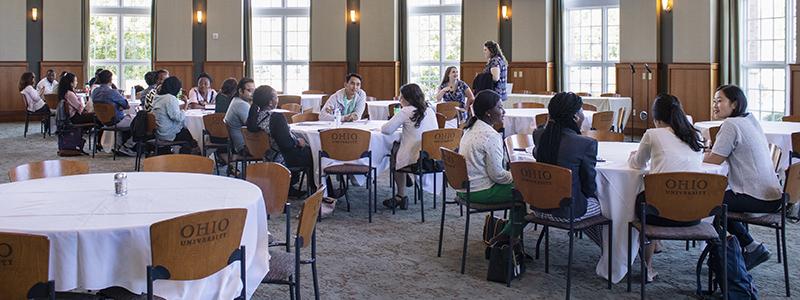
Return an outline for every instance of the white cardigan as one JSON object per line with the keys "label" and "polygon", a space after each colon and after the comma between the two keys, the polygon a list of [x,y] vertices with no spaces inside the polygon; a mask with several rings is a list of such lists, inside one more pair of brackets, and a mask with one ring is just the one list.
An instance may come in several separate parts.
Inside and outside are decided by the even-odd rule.
{"label": "white cardigan", "polygon": [[650,161],[650,174],[673,172],[702,172],[703,152],[699,151],[695,152],[686,143],[681,140],[674,134],[672,128],[649,128],[642,137],[638,150],[631,153],[628,161],[631,168],[636,169],[644,169]]}
{"label": "white cardigan", "polygon": [[[491,188],[495,184],[509,184],[513,182],[512,174],[504,168],[505,156],[503,149],[503,137],[492,126],[482,121],[478,120],[471,128],[465,131],[460,143],[459,153],[465,157],[470,185],[470,192],[475,192]],[[463,190],[456,190],[460,192],[466,192]]]}
{"label": "white cardigan", "polygon": [[382,126],[381,131],[384,134],[389,135],[395,132],[398,128],[402,127],[402,133],[400,145],[396,158],[396,168],[401,168],[416,163],[419,157],[419,152],[421,149],[421,140],[423,132],[438,129],[438,125],[435,113],[432,108],[428,107],[425,113],[425,115],[418,128],[414,126],[416,124],[411,119],[416,111],[415,106],[406,106],[401,109],[399,113],[394,115],[389,121]]}

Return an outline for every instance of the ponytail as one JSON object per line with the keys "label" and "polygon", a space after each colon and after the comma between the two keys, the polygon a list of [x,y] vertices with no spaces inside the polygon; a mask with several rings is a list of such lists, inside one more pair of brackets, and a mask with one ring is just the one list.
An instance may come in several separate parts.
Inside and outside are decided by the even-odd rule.
{"label": "ponytail", "polygon": [[256,105],[251,105],[249,109],[248,116],[246,122],[247,130],[251,132],[257,132],[261,130],[258,123],[258,116],[260,112],[260,108]]}
{"label": "ponytail", "polygon": [[670,125],[670,127],[678,138],[689,146],[693,151],[697,152],[701,151],[704,147],[700,140],[700,136],[699,131],[690,124],[678,98],[669,94],[659,94],[656,98],[653,107],[653,114],[655,119]]}

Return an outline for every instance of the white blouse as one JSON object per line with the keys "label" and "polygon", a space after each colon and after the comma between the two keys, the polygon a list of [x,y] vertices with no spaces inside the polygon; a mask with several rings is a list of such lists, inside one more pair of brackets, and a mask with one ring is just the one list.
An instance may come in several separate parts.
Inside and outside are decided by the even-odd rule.
{"label": "white blouse", "polygon": [[[465,157],[470,185],[470,192],[476,192],[491,188],[495,184],[509,184],[513,182],[512,174],[504,168],[505,162],[505,151],[503,151],[503,140],[502,135],[495,130],[492,126],[482,121],[478,120],[470,129],[466,130],[461,140],[459,148],[459,153]],[[466,192],[463,190],[456,190],[460,192]]]}
{"label": "white blouse", "polygon": [[26,109],[31,112],[35,112],[45,106],[45,102],[44,101],[39,94],[32,85],[28,85],[20,92],[24,97],[26,104]]}
{"label": "white blouse", "polygon": [[204,99],[207,104],[214,104],[216,95],[217,94],[215,90],[210,88],[206,91],[206,95],[202,95],[197,87],[193,87],[189,92],[188,103],[200,103],[200,101]]}
{"label": "white blouse", "polygon": [[643,169],[647,167],[648,161],[650,161],[650,174],[672,172],[702,172],[703,155],[702,151],[694,151],[674,134],[672,129],[668,127],[663,128],[653,128],[646,131],[642,138],[637,151],[631,152],[628,162],[630,167],[636,169]]}
{"label": "white blouse", "polygon": [[396,166],[398,169],[416,163],[419,157],[419,152],[421,149],[421,140],[423,132],[438,129],[438,125],[435,113],[432,108],[428,107],[422,120],[419,127],[415,127],[415,122],[411,120],[417,109],[413,106],[406,106],[401,109],[399,113],[395,114],[389,121],[382,126],[381,130],[383,134],[389,135],[395,132],[398,128],[402,127],[402,132],[399,150],[396,157]]}

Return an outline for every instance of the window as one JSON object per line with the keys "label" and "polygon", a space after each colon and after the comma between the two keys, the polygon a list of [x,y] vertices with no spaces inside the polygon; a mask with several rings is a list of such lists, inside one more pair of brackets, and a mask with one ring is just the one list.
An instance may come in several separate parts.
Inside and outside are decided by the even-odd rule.
{"label": "window", "polygon": [[269,85],[278,90],[288,94],[299,94],[303,91],[308,89],[309,73],[308,69],[310,32],[309,14],[310,10],[310,0],[253,0],[253,14],[252,31],[254,80],[257,85]]}
{"label": "window", "polygon": [[580,92],[588,92],[594,95],[616,92],[615,63],[619,61],[619,0],[567,0],[565,4],[565,33],[564,37],[565,51],[565,86],[567,91]]}
{"label": "window", "polygon": [[115,74],[113,83],[120,89],[128,90],[137,85],[146,86],[143,75],[151,69],[151,29],[150,0],[91,0],[90,17],[89,74],[93,74],[96,69],[101,68],[110,70]]}
{"label": "window", "polygon": [[444,72],[448,66],[459,66],[461,55],[461,0],[408,0],[408,31],[407,35],[410,71],[408,81],[419,84],[427,96],[432,96],[439,84]]}
{"label": "window", "polygon": [[748,109],[760,120],[778,121],[787,113],[789,98],[787,87],[786,65],[795,61],[796,36],[796,0],[743,0],[742,15],[743,21],[741,22],[742,48],[742,85],[748,98]]}

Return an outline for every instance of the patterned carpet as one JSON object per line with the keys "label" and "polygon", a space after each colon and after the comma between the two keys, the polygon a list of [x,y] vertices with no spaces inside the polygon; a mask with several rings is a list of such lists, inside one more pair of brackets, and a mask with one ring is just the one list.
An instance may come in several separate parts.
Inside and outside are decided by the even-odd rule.
{"label": "patterned carpet", "polygon": [[[556,299],[565,297],[567,237],[564,232],[551,231],[551,266],[549,274],[545,273],[543,260],[527,262],[527,272],[509,288],[502,284],[485,281],[488,262],[483,258],[484,248],[481,239],[483,215],[473,215],[468,249],[466,274],[459,273],[464,222],[456,207],[448,206],[445,223],[445,237],[442,257],[435,257],[441,208],[432,209],[431,195],[427,194],[425,205],[426,223],[420,223],[420,206],[411,204],[409,210],[392,215],[391,210],[379,207],[372,224],[367,222],[366,187],[356,188],[350,190],[352,205],[350,214],[345,210],[343,198],[332,217],[323,220],[318,226],[318,268],[322,299],[487,299]],[[696,248],[685,251],[683,242],[665,242],[666,249],[655,257],[655,267],[660,273],[655,282],[647,285],[649,299],[686,299],[694,296],[694,265],[702,249]],[[638,299],[638,280],[634,279],[634,292],[626,293],[624,281],[607,290],[605,280],[596,275],[594,270],[601,251],[588,239],[577,240],[574,255],[572,294],[573,299]],[[30,161],[56,159],[57,141],[55,136],[42,139],[37,126],[32,126],[35,132],[23,139],[21,123],[0,123],[0,183],[8,182],[6,172],[14,166]],[[774,231],[752,227],[754,236],[765,243],[773,253],[773,258],[751,272],[762,299],[785,299],[782,267],[777,261]],[[109,154],[99,154],[96,158],[86,157],[70,158],[88,161],[92,172],[133,171],[133,158],[118,157],[114,162]],[[787,233],[792,291],[793,296],[800,295],[797,268],[800,264],[796,258],[800,249],[797,245],[798,225],[791,224]],[[261,285],[253,299],[284,299],[289,296],[286,286]],[[302,274],[302,297],[313,297],[310,267],[304,267]],[[387,174],[382,174],[378,182],[379,202],[390,195]],[[525,235],[527,252],[533,253],[538,232],[528,225]],[[271,218],[270,231],[279,238],[283,236],[283,218]],[[633,273],[638,279],[638,270]]]}

